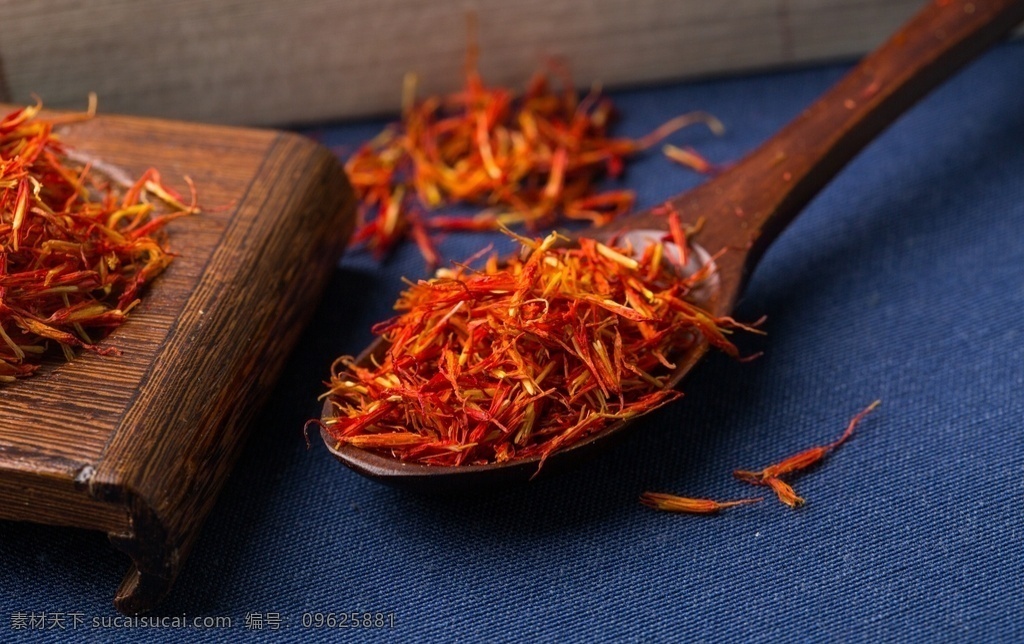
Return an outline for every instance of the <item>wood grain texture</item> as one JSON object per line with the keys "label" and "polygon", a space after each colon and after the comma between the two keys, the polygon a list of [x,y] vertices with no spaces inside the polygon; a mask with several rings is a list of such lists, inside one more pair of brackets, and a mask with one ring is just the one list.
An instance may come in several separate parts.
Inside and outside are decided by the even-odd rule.
{"label": "wood grain texture", "polygon": [[451,91],[462,83],[466,41],[466,13],[473,9],[479,17],[480,65],[487,82],[521,88],[542,62],[555,56],[567,62],[581,88],[596,82],[611,87],[857,56],[877,45],[921,4],[918,0],[593,0],[583,3],[570,0],[472,0],[468,2],[431,2],[427,0],[91,0],[0,0],[0,57],[6,61],[13,99],[28,102],[33,91],[52,106],[81,108],[89,91],[98,92],[103,108],[118,112],[231,123],[301,122],[399,111],[403,74],[416,72],[422,95]]}
{"label": "wood grain texture", "polygon": [[80,154],[133,177],[155,166],[170,184],[184,189],[183,176],[193,177],[205,212],[169,224],[169,248],[179,256],[151,287],[143,302],[104,343],[122,350],[118,356],[81,355],[71,362],[55,361],[43,366],[37,376],[0,389],[0,517],[108,531],[112,542],[132,558],[133,568],[115,599],[118,608],[129,613],[148,609],[166,593],[176,576],[241,447],[249,425],[312,312],[353,227],[354,199],[339,163],[326,149],[294,134],[119,117],[102,117],[66,127],[59,134]]}
{"label": "wood grain texture", "polygon": [[11,101],[11,94],[6,76],[5,67],[2,57],[0,57],[0,103],[8,102]]}

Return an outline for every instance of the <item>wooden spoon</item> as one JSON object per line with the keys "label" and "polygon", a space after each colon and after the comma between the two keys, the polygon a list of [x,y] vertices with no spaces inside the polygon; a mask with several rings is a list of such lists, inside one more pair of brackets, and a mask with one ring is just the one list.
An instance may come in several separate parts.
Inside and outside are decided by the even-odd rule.
{"label": "wooden spoon", "polygon": [[[1008,33],[1024,16],[1024,0],[933,0],[887,41],[781,131],[732,168],[707,183],[669,201],[687,224],[706,218],[697,240],[706,250],[732,249],[717,260],[717,285],[707,305],[716,316],[730,314],[750,274],[768,246],[838,171],[891,122],[938,84]],[[539,457],[485,465],[435,466],[404,462],[347,445],[340,445],[324,430],[321,434],[330,451],[342,462],[361,473],[382,482],[430,491],[466,491],[487,486],[528,480],[538,472]],[[629,422],[617,422],[577,443],[548,456],[541,472],[548,473],[569,466],[623,433]],[[666,218],[647,212],[624,218],[606,229],[586,231],[587,236],[606,237],[623,230],[663,230]],[[708,350],[704,343],[679,358],[670,382],[675,387]],[[360,355],[359,362],[386,348],[379,340]],[[333,416],[330,401],[324,407],[324,421]]]}

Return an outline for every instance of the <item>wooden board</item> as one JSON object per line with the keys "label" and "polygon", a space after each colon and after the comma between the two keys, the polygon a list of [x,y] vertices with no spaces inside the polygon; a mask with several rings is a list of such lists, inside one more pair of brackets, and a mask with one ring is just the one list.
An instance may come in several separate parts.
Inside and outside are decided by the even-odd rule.
{"label": "wooden board", "polygon": [[[72,362],[46,364],[35,377],[0,388],[0,518],[103,530],[133,564],[114,601],[121,611],[136,612],[152,607],[170,588],[241,447],[248,427],[313,309],[353,228],[354,197],[337,160],[326,149],[300,136],[281,132],[197,125],[126,117],[102,117],[61,128],[60,136],[78,151],[135,176],[155,166],[169,184],[184,189],[183,176],[193,177],[205,212],[169,224],[169,247],[179,257],[157,280],[126,323],[103,342],[121,349],[121,356],[81,355]],[[0,114],[14,109],[0,104]]]}

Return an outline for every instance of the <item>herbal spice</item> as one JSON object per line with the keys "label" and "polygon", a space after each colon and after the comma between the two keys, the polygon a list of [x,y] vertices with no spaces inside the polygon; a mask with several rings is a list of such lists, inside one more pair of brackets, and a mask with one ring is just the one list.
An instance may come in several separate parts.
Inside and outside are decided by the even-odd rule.
{"label": "herbal spice", "polygon": [[877,407],[881,401],[876,400],[852,418],[842,435],[829,445],[812,447],[758,471],[735,470],[734,475],[738,480],[756,485],[767,485],[784,504],[794,508],[804,504],[805,500],[797,494],[789,484],[782,480],[782,477],[799,473],[815,465],[848,440],[864,417]]}
{"label": "herbal spice", "polygon": [[[413,238],[431,267],[439,262],[430,234],[438,230],[496,230],[501,225],[525,224],[530,232],[552,226],[560,216],[603,224],[631,210],[635,196],[628,190],[597,190],[596,181],[604,175],[619,176],[627,159],[681,128],[702,122],[717,134],[724,130],[719,120],[700,111],[676,117],[641,139],[615,138],[608,134],[615,110],[611,101],[594,89],[581,100],[566,73],[559,68],[536,74],[521,97],[514,97],[510,89],[485,86],[475,66],[476,48],[470,47],[465,85],[460,93],[417,101],[407,98],[402,119],[356,151],[344,165],[359,198],[362,224],[353,237],[353,244],[364,243],[378,255],[384,255],[405,237]],[[671,158],[699,172],[711,172],[714,168],[694,151],[670,147],[664,152]],[[473,218],[433,215],[438,208],[463,203],[487,209]],[[560,77],[562,86],[556,90],[551,78]]]}
{"label": "herbal spice", "polygon": [[336,442],[377,451],[398,459],[436,465],[481,464],[548,455],[573,444],[614,422],[643,414],[682,395],[668,386],[674,358],[703,341],[733,356],[738,351],[726,336],[741,325],[727,317],[716,317],[691,300],[692,290],[706,278],[706,270],[682,278],[677,253],[665,251],[665,242],[649,244],[637,258],[632,248],[583,239],[574,248],[556,247],[559,238],[554,233],[543,240],[519,238],[523,253],[501,268],[493,256],[479,272],[462,266],[409,286],[396,305],[401,314],[374,329],[390,346],[373,364],[359,364],[348,356],[336,361],[327,395],[335,411],[324,427]]}
{"label": "herbal spice", "polygon": [[641,503],[656,510],[679,513],[708,515],[718,513],[725,509],[741,505],[757,503],[762,501],[763,497],[741,499],[732,501],[717,501],[709,499],[691,498],[678,496],[672,494],[645,492],[640,497]]}
{"label": "herbal spice", "polygon": [[[781,502],[793,508],[799,507],[806,501],[786,482],[781,477],[798,473],[816,464],[850,438],[854,430],[864,417],[879,405],[880,401],[876,400],[852,418],[842,435],[829,445],[812,447],[758,471],[735,470],[734,475],[737,479],[750,484],[767,486],[774,492]],[[693,514],[716,514],[724,509],[740,505],[761,502],[762,498],[741,499],[736,501],[720,502],[708,499],[696,499],[662,493],[644,492],[640,498],[641,503],[656,510]]]}
{"label": "herbal spice", "polygon": [[[38,117],[41,104],[16,110],[0,119],[0,382],[9,382],[36,372],[48,346],[57,345],[70,360],[76,348],[108,354],[116,350],[96,343],[125,320],[126,315],[137,304],[141,289],[170,263],[172,258],[155,236],[170,219],[197,211],[193,194],[192,205],[185,205],[179,195],[163,185],[156,170],[149,170],[132,185],[117,189],[89,168],[68,161],[65,148],[52,132],[57,120]],[[169,213],[156,216],[151,196],[168,205]],[[91,114],[63,120],[88,118]]]}
{"label": "herbal spice", "polygon": [[691,147],[682,148],[669,144],[665,144],[662,149],[665,156],[671,160],[683,166],[702,174],[714,174],[719,172],[719,168],[711,163]]}

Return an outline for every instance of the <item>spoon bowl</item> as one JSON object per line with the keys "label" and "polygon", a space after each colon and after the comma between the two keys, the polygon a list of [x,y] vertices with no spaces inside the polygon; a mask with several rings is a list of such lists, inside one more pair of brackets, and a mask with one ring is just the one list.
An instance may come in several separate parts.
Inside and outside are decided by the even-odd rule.
{"label": "spoon bowl", "polygon": [[[702,306],[715,316],[730,316],[755,265],[771,243],[802,209],[853,157],[910,106],[1024,20],[1024,0],[937,0],[929,3],[881,47],[867,57],[792,122],[733,167],[691,191],[668,201],[666,206],[675,210],[685,226],[704,222],[691,249],[698,262],[710,261],[709,250],[716,256],[713,274],[699,294]],[[540,470],[540,456],[484,465],[439,466],[410,463],[337,442],[323,429],[321,434],[330,452],[344,464],[380,482],[427,491],[459,492],[527,481],[539,473],[546,474],[568,468],[622,437],[635,419],[614,422],[579,441],[549,454]],[[620,219],[612,225],[583,233],[598,240],[627,235],[635,245],[664,234],[665,217],[649,211]],[[709,349],[703,339],[673,358],[677,364],[668,381],[673,388],[678,385]],[[361,363],[387,348],[378,340],[356,359]],[[334,415],[330,400],[324,404],[323,418],[326,423]]]}

